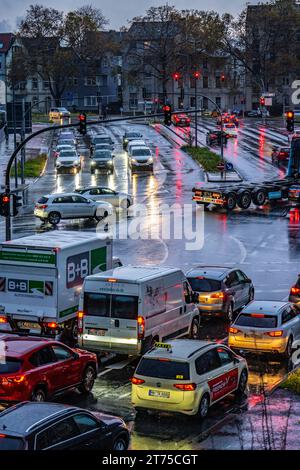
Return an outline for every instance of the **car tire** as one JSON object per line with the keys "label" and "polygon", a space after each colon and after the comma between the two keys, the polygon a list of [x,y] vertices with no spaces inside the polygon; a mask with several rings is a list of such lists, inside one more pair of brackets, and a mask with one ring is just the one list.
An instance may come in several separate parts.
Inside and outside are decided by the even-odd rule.
{"label": "car tire", "polygon": [[201,398],[198,410],[197,415],[198,418],[203,419],[207,416],[209,410],[210,400],[208,393],[205,393]]}
{"label": "car tire", "polygon": [[236,395],[239,396],[243,395],[245,392],[247,386],[248,378],[248,373],[246,369],[243,369],[241,373],[237,390],[235,392]]}
{"label": "car tire", "polygon": [[86,395],[90,393],[93,388],[96,377],[96,373],[94,368],[90,365],[85,368],[85,369],[83,373],[82,381],[79,387],[79,391],[83,394]]}
{"label": "car tire", "polygon": [[120,436],[118,436],[114,441],[112,445],[112,450],[115,451],[124,451],[128,449],[128,442],[124,435],[123,437],[122,435]]}
{"label": "car tire", "polygon": [[249,208],[250,207],[252,198],[251,197],[251,192],[247,190],[245,190],[240,193],[238,197],[237,203],[240,208],[245,210]]}
{"label": "car tire", "polygon": [[61,215],[57,212],[51,212],[48,216],[48,222],[52,225],[56,225],[60,222],[61,218]]}
{"label": "car tire", "polygon": [[288,341],[285,352],[284,351],[284,356],[286,359],[290,359],[291,355],[292,357],[293,347],[292,349],[293,343],[293,338],[291,335],[288,340]]}
{"label": "car tire", "polygon": [[200,333],[200,322],[198,318],[193,318],[191,326],[190,335],[190,339],[197,340],[199,339]]}
{"label": "car tire", "polygon": [[233,305],[234,304],[230,303],[227,309],[226,313],[226,317],[225,317],[228,322],[232,323],[234,315],[234,312]]}
{"label": "car tire", "polygon": [[46,393],[44,389],[40,387],[37,387],[33,392],[31,396],[31,401],[36,402],[45,402],[47,397],[46,398]]}

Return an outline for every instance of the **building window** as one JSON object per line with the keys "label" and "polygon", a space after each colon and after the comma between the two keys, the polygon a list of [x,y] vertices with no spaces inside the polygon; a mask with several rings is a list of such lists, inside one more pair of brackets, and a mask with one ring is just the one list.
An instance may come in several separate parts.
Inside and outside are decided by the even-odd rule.
{"label": "building window", "polygon": [[78,79],[75,77],[70,77],[68,80],[68,86],[72,88],[73,87],[78,85]]}
{"label": "building window", "polygon": [[215,78],[215,82],[216,88],[221,88],[221,78],[220,76],[216,76]]}
{"label": "building window", "polygon": [[85,86],[95,86],[97,85],[97,81],[96,77],[85,77]]}
{"label": "building window", "polygon": [[37,78],[33,78],[32,81],[32,88],[33,90],[37,90],[38,88],[38,80]]}
{"label": "building window", "polygon": [[49,81],[45,81],[44,80],[43,85],[44,90],[48,90],[50,88],[50,84]]}
{"label": "building window", "polygon": [[109,67],[108,66],[108,58],[106,57],[104,57],[102,61],[102,66],[105,68]]}
{"label": "building window", "polygon": [[207,88],[209,87],[208,84],[209,86],[208,81],[208,76],[203,76],[203,88]]}
{"label": "building window", "polygon": [[107,75],[102,75],[98,77],[97,78],[97,84],[102,87],[106,87],[107,85]]}
{"label": "building window", "polygon": [[129,96],[129,109],[137,109],[138,105],[138,100],[137,93],[130,93]]}
{"label": "building window", "polygon": [[195,108],[195,106],[196,102],[195,97],[190,97],[190,106],[191,108]]}
{"label": "building window", "polygon": [[97,105],[97,96],[85,96],[84,99],[84,106],[91,107],[96,107]]}
{"label": "building window", "polygon": [[221,97],[216,97],[216,99],[215,100],[218,107],[221,108]]}

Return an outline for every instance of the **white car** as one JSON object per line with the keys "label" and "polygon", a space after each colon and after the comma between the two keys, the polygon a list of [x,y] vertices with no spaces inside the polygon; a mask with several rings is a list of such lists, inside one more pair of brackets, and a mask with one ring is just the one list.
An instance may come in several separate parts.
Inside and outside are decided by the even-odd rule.
{"label": "white car", "polygon": [[223,126],[224,131],[228,136],[233,137],[237,137],[238,134],[236,126],[234,123],[227,123],[229,124],[224,124],[224,128]]}
{"label": "white car", "polygon": [[60,152],[63,151],[68,150],[73,151],[75,147],[69,144],[59,144],[61,145],[57,145],[53,150],[53,155],[56,159],[58,157]]}
{"label": "white car", "polygon": [[131,156],[131,152],[133,147],[147,147],[147,145],[144,140],[133,140],[128,143],[127,150],[128,155]]}
{"label": "white car", "polygon": [[113,214],[113,207],[110,203],[102,201],[94,201],[82,195],[75,193],[56,193],[58,194],[46,195],[40,198],[35,206],[34,215],[42,221],[44,222],[48,222],[52,225],[57,225],[61,219],[77,219],[81,218],[94,219],[100,221]]}
{"label": "white car", "polygon": [[61,151],[55,162],[55,167],[58,173],[59,172],[65,170],[71,170],[76,173],[81,170],[81,159],[80,155],[75,151],[77,150],[63,150],[65,151]]}
{"label": "white car", "polygon": [[175,412],[187,415],[197,415],[201,418],[205,418],[210,406],[232,393],[243,394],[247,386],[248,374],[248,369],[246,360],[232,351],[225,345],[203,341],[185,339],[172,340],[168,344],[159,343],[142,357],[132,379],[132,404],[137,412],[147,409],[151,410]]}
{"label": "white car", "polygon": [[131,167],[132,171],[137,170],[147,170],[152,172],[153,170],[153,156],[151,150],[147,147],[135,147],[135,146],[131,148],[131,154],[129,158],[129,166]]}
{"label": "white car", "polygon": [[77,189],[76,188],[75,192],[81,194],[90,199],[97,201],[101,200],[102,201],[106,201],[110,203],[116,207],[128,208],[133,202],[132,196],[127,193],[115,191],[109,188],[105,187],[99,187],[93,186],[85,188]]}

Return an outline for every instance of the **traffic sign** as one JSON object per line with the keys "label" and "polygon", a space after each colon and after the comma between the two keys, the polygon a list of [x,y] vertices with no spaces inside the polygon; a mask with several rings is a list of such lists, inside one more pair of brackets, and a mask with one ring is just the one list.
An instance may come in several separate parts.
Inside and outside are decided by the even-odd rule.
{"label": "traffic sign", "polygon": [[218,162],[217,169],[220,171],[224,171],[225,167],[225,163],[224,162],[220,162],[219,164]]}

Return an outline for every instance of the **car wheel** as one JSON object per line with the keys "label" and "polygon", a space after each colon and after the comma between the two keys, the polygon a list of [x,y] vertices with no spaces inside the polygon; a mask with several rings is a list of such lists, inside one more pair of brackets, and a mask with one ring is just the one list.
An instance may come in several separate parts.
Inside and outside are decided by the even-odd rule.
{"label": "car wheel", "polygon": [[251,204],[251,192],[247,190],[241,192],[238,198],[238,202],[237,200],[238,205],[240,208],[245,210],[249,208]]}
{"label": "car wheel", "polygon": [[291,357],[293,348],[292,349],[293,343],[293,338],[290,336],[288,340],[288,341],[284,355],[288,360]]}
{"label": "car wheel", "polygon": [[36,402],[45,402],[46,400],[46,394],[44,390],[44,389],[38,387],[38,388],[34,390],[31,397],[31,401]]}
{"label": "car wheel", "polygon": [[112,448],[113,451],[124,451],[128,449],[128,444],[126,438],[122,436],[118,436],[113,443]]}
{"label": "car wheel", "polygon": [[208,394],[207,393],[203,395],[200,402],[197,415],[202,419],[203,419],[207,416],[209,409],[210,399]]}
{"label": "car wheel", "polygon": [[51,212],[48,216],[48,222],[52,225],[56,225],[60,222],[61,218],[60,214],[57,212]]}
{"label": "car wheel", "polygon": [[252,193],[252,200],[255,205],[261,206],[265,204],[266,198],[266,194],[263,188]]}
{"label": "car wheel", "polygon": [[248,380],[248,373],[246,369],[244,369],[241,373],[239,381],[238,387],[235,393],[237,395],[243,395],[246,389]]}
{"label": "car wheel", "polygon": [[233,320],[234,312],[232,303],[230,303],[227,310],[226,315],[226,320],[231,323]]}
{"label": "car wheel", "polygon": [[190,338],[195,340],[199,339],[200,333],[200,323],[198,318],[194,318],[191,325],[190,336]]}
{"label": "car wheel", "polygon": [[124,199],[123,201],[122,199],[121,206],[124,209],[128,209],[130,207],[131,203],[129,199]]}
{"label": "car wheel", "polygon": [[79,389],[82,394],[89,394],[93,388],[96,376],[95,369],[91,366],[87,366],[85,370],[84,371],[82,381],[80,386]]}

